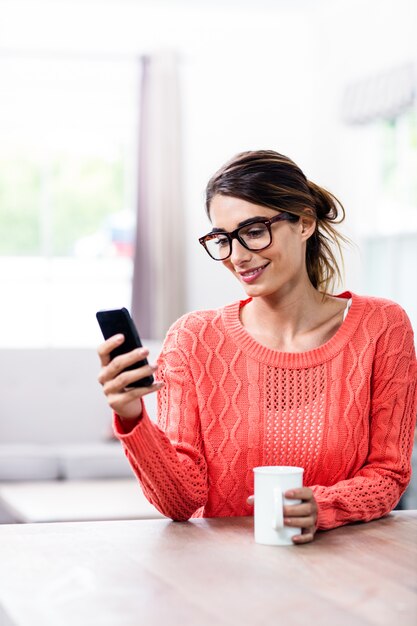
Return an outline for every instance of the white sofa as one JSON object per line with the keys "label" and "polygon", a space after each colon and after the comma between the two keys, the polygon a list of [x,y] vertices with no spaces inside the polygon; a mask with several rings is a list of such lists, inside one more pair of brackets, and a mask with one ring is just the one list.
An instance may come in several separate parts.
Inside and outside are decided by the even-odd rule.
{"label": "white sofa", "polygon": [[[87,479],[115,479],[132,477],[132,472],[119,443],[111,438],[112,413],[107,404],[97,379],[100,367],[98,357],[94,349],[52,349],[5,349],[0,352],[0,483],[15,481],[74,480]],[[160,350],[161,342],[145,341],[150,350],[150,361],[155,362]],[[147,399],[147,408],[152,418],[156,417],[156,397],[152,393]]]}

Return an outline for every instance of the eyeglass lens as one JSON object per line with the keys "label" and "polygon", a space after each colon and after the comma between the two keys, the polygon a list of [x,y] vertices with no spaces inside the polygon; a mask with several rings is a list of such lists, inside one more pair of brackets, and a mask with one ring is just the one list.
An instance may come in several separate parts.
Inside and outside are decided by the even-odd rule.
{"label": "eyeglass lens", "polygon": [[[244,226],[237,231],[238,238],[248,249],[253,251],[260,250],[270,245],[271,241],[271,237],[270,232],[265,224],[260,222]],[[226,234],[216,233],[205,239],[205,243],[210,255],[214,258],[219,260],[227,258],[231,252],[231,241]]]}

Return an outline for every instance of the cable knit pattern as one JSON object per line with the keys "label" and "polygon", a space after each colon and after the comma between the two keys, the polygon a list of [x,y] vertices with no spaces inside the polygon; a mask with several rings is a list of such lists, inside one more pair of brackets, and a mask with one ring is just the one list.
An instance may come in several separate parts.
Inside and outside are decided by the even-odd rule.
{"label": "cable knit pattern", "polygon": [[318,528],[327,529],[355,521],[366,521],[383,516],[393,509],[410,480],[410,465],[417,406],[417,368],[411,324],[402,308],[390,301],[344,293],[339,297],[352,297],[352,305],[346,318],[333,338],[317,349],[301,353],[284,353],[259,345],[240,323],[239,310],[248,301],[236,302],[219,310],[194,312],[181,317],[168,332],[159,361],[158,377],[167,383],[158,395],[158,425],[152,422],[144,409],[143,418],[130,433],[124,433],[119,420],[115,415],[115,431],[148,498],[163,514],[176,520],[185,520],[192,516],[236,516],[252,514],[253,509],[246,504],[247,497],[253,493],[253,467],[260,465],[297,465],[305,468],[304,484],[312,487],[319,507]]}

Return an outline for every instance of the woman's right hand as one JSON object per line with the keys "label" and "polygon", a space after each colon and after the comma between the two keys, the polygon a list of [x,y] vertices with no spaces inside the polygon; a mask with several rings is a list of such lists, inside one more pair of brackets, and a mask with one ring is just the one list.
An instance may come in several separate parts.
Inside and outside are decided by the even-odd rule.
{"label": "woman's right hand", "polygon": [[111,359],[109,353],[124,342],[124,335],[119,334],[113,336],[100,345],[98,349],[99,358],[102,366],[97,380],[102,386],[109,405],[120,417],[126,420],[137,420],[141,416],[142,410],[141,398],[145,395],[156,391],[162,388],[165,383],[157,382],[148,387],[136,387],[128,388],[130,384],[155,372],[156,366],[147,365],[136,369],[124,372],[125,368],[146,357],[150,352],[145,348],[139,348]]}

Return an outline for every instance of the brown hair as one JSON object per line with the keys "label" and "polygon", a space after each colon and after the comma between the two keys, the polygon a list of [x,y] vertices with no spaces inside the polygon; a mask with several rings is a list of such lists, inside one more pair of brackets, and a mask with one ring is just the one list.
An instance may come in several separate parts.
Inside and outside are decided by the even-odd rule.
{"label": "brown hair", "polygon": [[341,278],[341,272],[332,247],[334,243],[341,257],[341,242],[347,242],[346,238],[335,230],[333,225],[342,222],[345,216],[344,208],[334,195],[307,179],[303,172],[291,159],[272,150],[242,152],[235,156],[213,175],[206,187],[206,211],[210,218],[210,204],[213,197],[218,194],[240,198],[255,204],[297,215],[313,215],[316,220],[316,229],[307,242],[306,255],[306,265],[309,278],[314,287],[326,292],[334,281]]}

